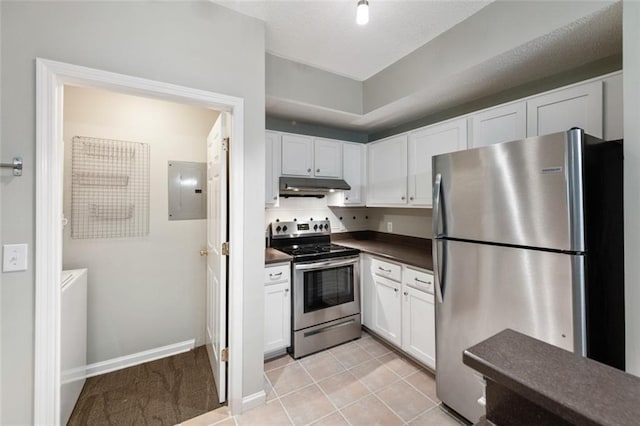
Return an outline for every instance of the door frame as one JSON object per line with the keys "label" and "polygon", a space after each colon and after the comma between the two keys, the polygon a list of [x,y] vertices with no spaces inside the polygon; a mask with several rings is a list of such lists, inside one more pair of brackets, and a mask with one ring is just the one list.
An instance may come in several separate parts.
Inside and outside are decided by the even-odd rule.
{"label": "door frame", "polygon": [[63,144],[62,136],[63,118],[63,89],[65,85],[104,89],[122,93],[159,99],[230,112],[232,116],[231,130],[234,139],[229,154],[229,240],[233,242],[233,250],[229,260],[228,281],[228,343],[229,351],[228,374],[228,404],[232,413],[242,412],[243,294],[243,273],[244,169],[244,102],[242,98],[116,73],[44,59],[36,57],[36,176],[35,301],[34,424],[59,424],[60,402],[60,312],[62,256]]}

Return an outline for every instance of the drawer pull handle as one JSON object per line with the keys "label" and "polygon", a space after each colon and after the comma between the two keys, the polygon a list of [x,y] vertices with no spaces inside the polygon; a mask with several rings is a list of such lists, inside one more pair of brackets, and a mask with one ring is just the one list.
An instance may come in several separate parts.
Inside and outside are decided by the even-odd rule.
{"label": "drawer pull handle", "polygon": [[378,269],[386,273],[391,273],[391,269],[385,269],[379,266]]}
{"label": "drawer pull handle", "polygon": [[282,272],[280,272],[276,274],[271,273],[268,275],[272,278],[270,279],[276,279],[280,277],[281,275],[282,277]]}
{"label": "drawer pull handle", "polygon": [[420,280],[420,279],[416,277],[417,278],[414,278],[415,281],[421,283],[429,285],[431,285],[431,282]]}

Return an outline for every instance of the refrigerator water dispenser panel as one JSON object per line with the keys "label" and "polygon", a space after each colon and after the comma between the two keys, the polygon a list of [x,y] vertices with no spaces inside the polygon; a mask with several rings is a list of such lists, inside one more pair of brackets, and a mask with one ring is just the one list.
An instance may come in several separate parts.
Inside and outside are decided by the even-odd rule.
{"label": "refrigerator water dispenser panel", "polygon": [[189,220],[206,219],[207,211],[206,176],[206,163],[192,162],[169,161],[168,166],[168,220]]}

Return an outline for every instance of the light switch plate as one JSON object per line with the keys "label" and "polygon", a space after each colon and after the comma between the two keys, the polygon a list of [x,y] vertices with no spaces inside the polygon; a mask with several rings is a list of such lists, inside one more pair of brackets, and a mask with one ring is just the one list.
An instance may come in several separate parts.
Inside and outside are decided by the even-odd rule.
{"label": "light switch plate", "polygon": [[4,245],[3,256],[3,272],[27,271],[27,262],[28,244],[10,244],[8,245]]}

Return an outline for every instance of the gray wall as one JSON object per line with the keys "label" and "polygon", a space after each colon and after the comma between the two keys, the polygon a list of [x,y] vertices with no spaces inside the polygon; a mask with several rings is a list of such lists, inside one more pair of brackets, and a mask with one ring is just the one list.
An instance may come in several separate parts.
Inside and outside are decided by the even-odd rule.
{"label": "gray wall", "polygon": [[623,16],[624,91],[624,128],[625,142],[624,146],[625,164],[624,168],[625,232],[625,298],[626,328],[626,367],[628,372],[640,376],[640,308],[640,265],[638,258],[640,251],[640,218],[638,214],[640,210],[640,68],[640,2],[634,1],[625,1],[623,5],[624,9]]}
{"label": "gray wall", "polygon": [[278,57],[270,54],[266,54],[266,93],[268,97],[285,99],[304,104],[316,105],[325,108],[357,114],[363,114],[363,83],[359,81],[296,62]]}
{"label": "gray wall", "polygon": [[369,139],[367,133],[350,130],[341,129],[314,124],[307,123],[275,117],[266,116],[266,128],[270,130],[294,133],[340,140],[363,143],[367,143]]}
{"label": "gray wall", "polygon": [[[33,265],[35,196],[35,58],[40,57],[242,97],[245,101],[245,155],[244,174],[246,187],[244,224],[244,308],[243,395],[249,395],[262,390],[263,305],[262,275],[264,252],[264,171],[265,81],[264,24],[260,21],[238,14],[209,2],[119,2],[1,2],[2,118],[1,140],[3,157],[21,154],[26,162],[24,177],[13,178],[2,172],[2,243],[29,242],[29,264]],[[31,265],[29,271],[3,274],[1,301],[2,348],[1,361],[2,424],[28,424],[32,422],[34,326],[34,271]]]}

